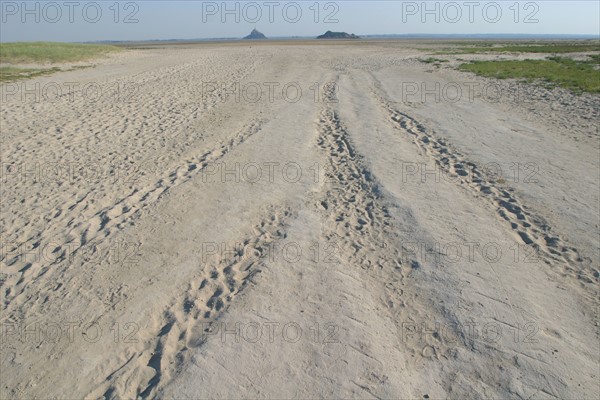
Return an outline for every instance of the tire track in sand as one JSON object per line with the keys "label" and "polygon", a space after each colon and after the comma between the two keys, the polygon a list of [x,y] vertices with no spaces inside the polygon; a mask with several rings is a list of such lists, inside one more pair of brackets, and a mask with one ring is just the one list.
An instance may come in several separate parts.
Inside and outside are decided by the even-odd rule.
{"label": "tire track in sand", "polygon": [[[114,203],[98,211],[88,220],[72,218],[73,214],[80,215],[86,206],[85,197],[76,202],[61,213],[62,219],[54,222],[52,226],[45,231],[41,232],[34,238],[35,242],[31,246],[33,250],[37,248],[45,248],[52,243],[52,238],[57,237],[59,232],[68,231],[67,237],[79,238],[74,247],[70,244],[66,249],[58,245],[52,252],[56,255],[54,261],[47,263],[42,260],[28,262],[26,257],[21,254],[15,254],[10,260],[5,260],[8,252],[0,260],[6,264],[6,273],[8,277],[4,283],[4,296],[3,307],[6,307],[23,292],[28,285],[38,277],[54,267],[59,266],[67,257],[72,258],[85,246],[97,247],[110,235],[113,229],[121,229],[138,218],[142,210],[155,203],[168,191],[189,180],[200,173],[209,165],[218,161],[246,140],[260,131],[266,120],[260,119],[255,119],[229,139],[223,142],[219,146],[196,157],[188,159],[178,167],[172,170],[152,185],[144,189],[134,189],[130,194]],[[50,243],[45,243],[43,238],[49,238]]]}
{"label": "tire track in sand", "polygon": [[269,206],[253,229],[253,233],[241,241],[235,253],[226,252],[200,264],[198,272],[191,280],[187,288],[176,295],[168,306],[152,321],[151,328],[140,334],[141,340],[135,349],[129,349],[121,357],[121,361],[118,365],[112,364],[104,369],[105,376],[101,384],[88,397],[102,397],[106,399],[133,398],[150,398],[156,395],[157,391],[173,379],[181,370],[190,356],[190,350],[202,345],[213,328],[211,324],[226,311],[237,295],[253,281],[253,277],[260,272],[267,254],[267,249],[277,241],[286,238],[285,227],[294,214],[288,206]]}
{"label": "tire track in sand", "polygon": [[529,210],[518,198],[513,188],[500,186],[499,182],[495,181],[482,172],[478,165],[451,145],[447,139],[437,137],[436,133],[408,115],[396,109],[374,76],[375,83],[373,92],[383,110],[388,116],[393,127],[408,136],[417,147],[434,160],[436,164],[456,182],[477,197],[485,199],[495,208],[499,216],[509,224],[515,238],[519,242],[532,247],[538,257],[550,266],[557,262],[563,266],[563,274],[575,277],[582,284],[592,284],[598,281],[599,272],[593,268],[591,260],[583,255],[565,239],[555,233],[546,221]]}
{"label": "tire track in sand", "polygon": [[324,226],[324,236],[327,241],[338,249],[338,253],[346,265],[353,267],[358,266],[382,289],[376,292],[385,293],[380,300],[382,305],[397,329],[399,341],[402,341],[411,355],[437,359],[447,353],[449,347],[440,335],[424,346],[419,339],[403,335],[404,323],[420,324],[433,318],[431,314],[433,307],[426,307],[406,282],[414,268],[418,268],[419,263],[413,259],[407,266],[403,263],[401,241],[389,210],[392,205],[388,202],[381,186],[365,164],[361,155],[357,152],[337,111],[328,107],[322,111],[317,124],[317,143],[328,164],[326,175],[326,184],[315,204],[320,213],[327,222]]}

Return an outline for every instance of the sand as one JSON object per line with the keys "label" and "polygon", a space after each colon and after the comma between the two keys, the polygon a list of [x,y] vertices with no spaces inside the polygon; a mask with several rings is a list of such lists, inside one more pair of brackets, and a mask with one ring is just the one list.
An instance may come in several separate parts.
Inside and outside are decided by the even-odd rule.
{"label": "sand", "polygon": [[599,217],[598,97],[510,81],[495,81],[456,71],[456,56],[439,68],[419,61],[425,54],[410,42],[307,43],[158,45],[133,49],[99,62],[96,66],[2,86],[2,205],[0,398],[540,398],[596,398],[600,397],[598,318]]}

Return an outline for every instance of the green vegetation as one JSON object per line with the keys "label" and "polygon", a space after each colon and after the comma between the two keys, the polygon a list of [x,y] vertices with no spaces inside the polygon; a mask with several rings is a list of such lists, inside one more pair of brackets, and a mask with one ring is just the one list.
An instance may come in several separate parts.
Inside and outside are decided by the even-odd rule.
{"label": "green vegetation", "polygon": [[466,47],[450,49],[438,52],[438,54],[466,54],[487,53],[491,52],[512,53],[568,53],[581,52],[600,51],[600,44],[596,43],[597,44],[558,44],[536,45],[506,45],[494,47],[490,47],[489,45],[478,45],[475,47]]}
{"label": "green vegetation", "polygon": [[589,61],[576,61],[572,59],[559,57],[552,57],[546,60],[500,61],[476,61],[460,65],[459,70],[473,72],[479,75],[501,79],[511,78],[524,79],[528,81],[541,80],[553,85],[563,87],[578,92],[600,93],[600,71],[598,67],[599,56],[595,56]]}
{"label": "green vegetation", "polygon": [[433,58],[435,57],[430,57],[426,59],[419,59],[419,61],[425,63],[429,64],[434,63],[439,63],[448,62],[448,60]]}
{"label": "green vegetation", "polygon": [[529,53],[570,53],[579,52],[600,51],[600,44],[592,45],[583,45],[579,44],[573,45],[566,45],[546,45],[514,46],[492,47],[487,51],[498,52],[506,52]]}
{"label": "green vegetation", "polygon": [[49,42],[32,42],[30,43],[20,42],[18,43],[0,43],[0,82],[7,82],[22,79],[27,79],[60,71],[61,69],[56,67],[48,68],[41,68],[19,67],[18,64],[49,64],[84,61],[103,56],[111,52],[120,51],[120,48],[113,46],[90,44],[55,43]]}
{"label": "green vegetation", "polygon": [[600,65],[600,55],[598,54],[594,55],[589,55],[590,61],[587,62],[589,63],[598,65],[599,63]]}
{"label": "green vegetation", "polygon": [[121,49],[115,46],[87,44],[59,43],[47,42],[21,42],[17,43],[0,43],[0,63],[7,64],[40,63],[53,63],[74,62],[83,61],[99,57],[114,51],[120,51]]}
{"label": "green vegetation", "polygon": [[0,66],[0,83],[12,81],[22,79],[27,79],[59,71],[59,68],[43,69],[22,68],[7,66]]}

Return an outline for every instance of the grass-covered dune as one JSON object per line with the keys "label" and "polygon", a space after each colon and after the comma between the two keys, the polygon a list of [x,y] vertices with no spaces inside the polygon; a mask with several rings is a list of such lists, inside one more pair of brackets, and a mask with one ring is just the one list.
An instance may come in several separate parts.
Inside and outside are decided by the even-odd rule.
{"label": "grass-covered dune", "polygon": [[18,42],[16,43],[0,43],[0,63],[8,64],[53,63],[60,63],[84,61],[102,56],[111,52],[120,51],[120,47],[106,45],[46,42]]}
{"label": "grass-covered dune", "polygon": [[39,64],[48,65],[73,62],[86,61],[101,57],[113,52],[121,51],[121,48],[114,46],[94,44],[61,43],[51,42],[18,42],[16,43],[0,43],[0,82],[6,82],[21,79],[25,79],[58,71],[61,68],[53,67],[23,67],[23,64]]}

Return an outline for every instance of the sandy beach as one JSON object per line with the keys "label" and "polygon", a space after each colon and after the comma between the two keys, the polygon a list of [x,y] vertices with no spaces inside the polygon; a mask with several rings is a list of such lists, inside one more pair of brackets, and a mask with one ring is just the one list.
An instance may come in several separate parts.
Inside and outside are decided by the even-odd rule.
{"label": "sandy beach", "polygon": [[461,60],[507,57],[477,54],[443,57],[450,60],[437,66],[422,62],[427,45],[416,41],[375,41],[170,44],[139,45],[83,68],[1,85],[2,175],[1,204],[2,246],[0,270],[1,318],[0,398],[38,399],[213,398],[460,398],[599,399],[599,296],[600,174],[598,157],[600,97],[510,80],[486,79],[454,68]]}

